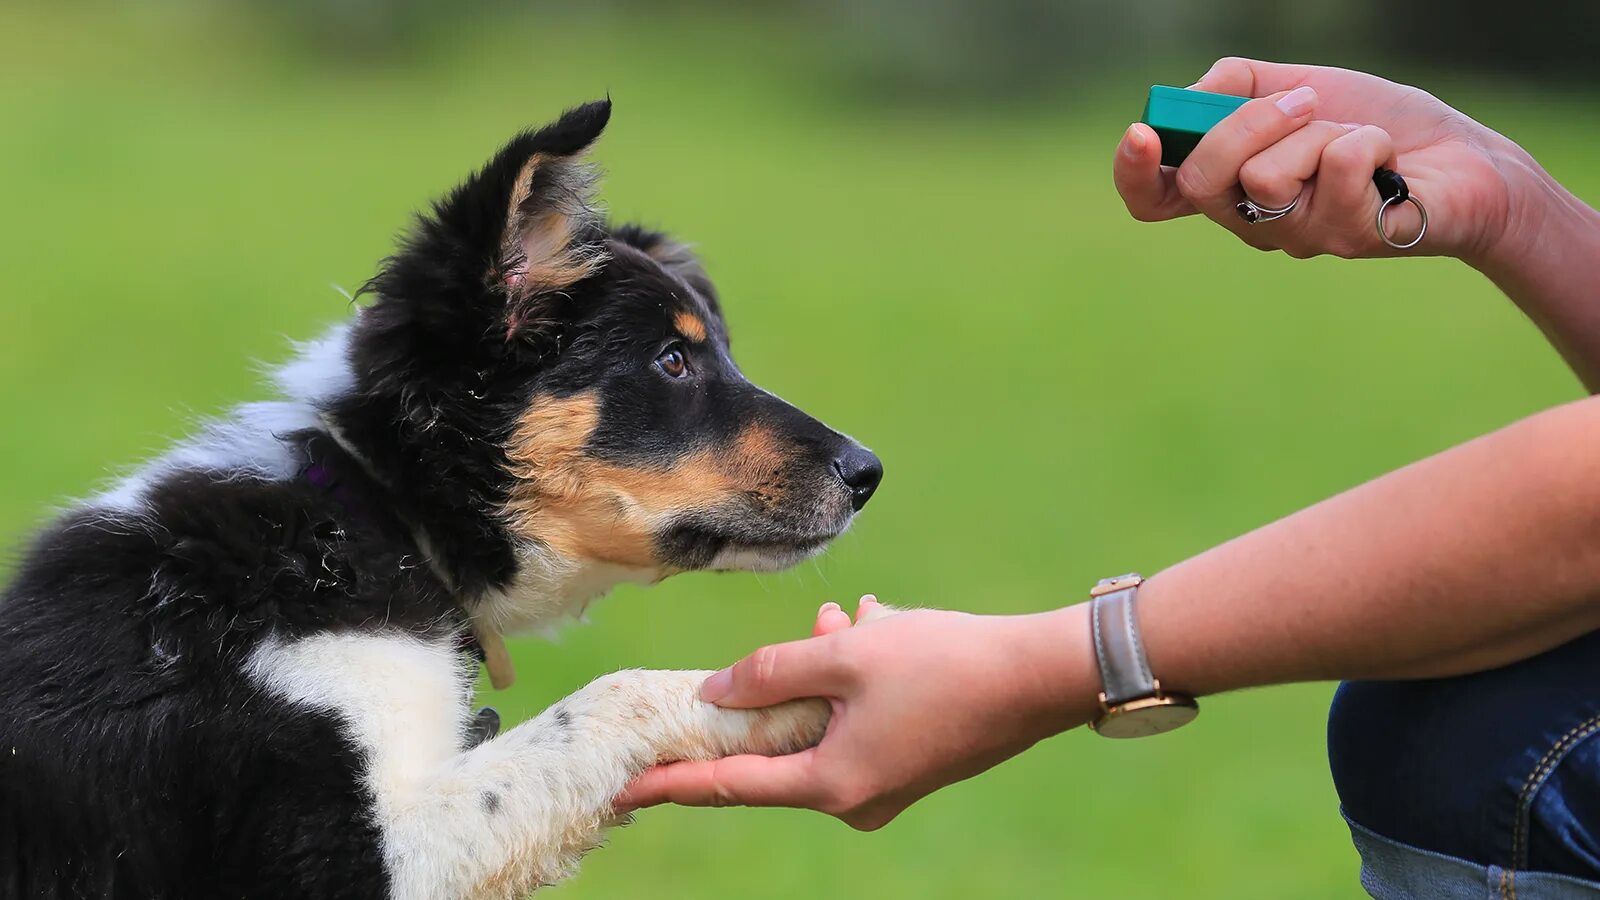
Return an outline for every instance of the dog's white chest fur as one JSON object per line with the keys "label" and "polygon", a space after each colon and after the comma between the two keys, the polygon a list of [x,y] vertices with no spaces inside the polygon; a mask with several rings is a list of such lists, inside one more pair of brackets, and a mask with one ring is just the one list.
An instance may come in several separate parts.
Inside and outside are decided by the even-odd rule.
{"label": "dog's white chest fur", "polygon": [[366,778],[383,819],[394,805],[402,804],[443,762],[459,752],[468,717],[474,673],[446,641],[426,641],[400,632],[374,633],[323,633],[292,642],[268,641],[252,653],[246,673],[282,701],[338,714],[347,734],[368,759]]}

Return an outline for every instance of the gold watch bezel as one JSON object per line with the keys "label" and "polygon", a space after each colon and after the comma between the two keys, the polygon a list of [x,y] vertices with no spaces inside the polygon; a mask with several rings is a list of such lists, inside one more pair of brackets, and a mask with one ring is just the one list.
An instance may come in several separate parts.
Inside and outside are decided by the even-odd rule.
{"label": "gold watch bezel", "polygon": [[1197,699],[1184,694],[1163,692],[1157,679],[1154,694],[1109,706],[1105,693],[1101,692],[1098,696],[1101,712],[1089,724],[1090,728],[1101,736],[1120,739],[1152,736],[1174,730],[1192,721],[1197,717],[1199,709]]}

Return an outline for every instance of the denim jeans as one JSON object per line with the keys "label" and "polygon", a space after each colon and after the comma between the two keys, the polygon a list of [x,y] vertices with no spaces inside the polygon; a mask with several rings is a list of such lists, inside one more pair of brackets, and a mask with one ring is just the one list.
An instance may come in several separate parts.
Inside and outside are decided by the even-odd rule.
{"label": "denim jeans", "polygon": [[1600,635],[1598,631],[1541,655],[1498,669],[1457,678],[1398,682],[1350,682],[1339,687],[1329,716],[1329,753],[1334,781],[1363,863],[1362,884],[1377,898],[1600,898]]}

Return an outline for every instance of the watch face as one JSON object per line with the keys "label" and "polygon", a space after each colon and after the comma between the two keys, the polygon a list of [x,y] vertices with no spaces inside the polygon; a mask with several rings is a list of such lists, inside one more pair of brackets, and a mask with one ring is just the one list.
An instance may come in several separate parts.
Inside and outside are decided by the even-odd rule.
{"label": "watch face", "polygon": [[1143,698],[1114,708],[1095,722],[1092,726],[1097,733],[1109,738],[1133,738],[1150,736],[1172,730],[1188,723],[1198,715],[1198,706],[1191,700],[1169,696],[1159,698]]}

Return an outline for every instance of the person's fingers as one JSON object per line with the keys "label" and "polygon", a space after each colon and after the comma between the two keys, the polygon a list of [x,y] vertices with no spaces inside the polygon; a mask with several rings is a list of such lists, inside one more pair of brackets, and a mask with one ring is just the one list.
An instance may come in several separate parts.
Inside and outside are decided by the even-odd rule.
{"label": "person's fingers", "polygon": [[1177,190],[1173,172],[1160,166],[1161,152],[1159,138],[1150,126],[1134,122],[1126,131],[1116,150],[1113,167],[1113,178],[1115,186],[1132,216],[1139,221],[1161,221],[1191,214],[1195,211]]}
{"label": "person's fingers", "polygon": [[696,807],[769,806],[813,808],[823,796],[813,764],[813,750],[806,750],[796,754],[778,757],[742,755],[707,761],[677,762],[649,769],[624,789],[613,802],[614,810],[619,814],[667,802]]}
{"label": "person's fingers", "polygon": [[1307,182],[1316,174],[1324,148],[1333,141],[1360,126],[1313,120],[1290,135],[1247,160],[1240,169],[1239,182],[1246,196],[1259,205],[1271,208],[1280,208],[1288,205],[1301,195]]}
{"label": "person's fingers", "polygon": [[867,621],[882,606],[877,600],[876,595],[868,594],[862,596],[858,602],[858,607],[855,620],[858,624]]}
{"label": "person's fingers", "polygon": [[813,637],[821,637],[850,627],[851,620],[848,614],[843,611],[839,604],[830,602],[824,604],[819,610],[813,629]]}
{"label": "person's fingers", "polygon": [[627,785],[612,799],[612,810],[614,815],[627,815],[639,809],[646,808],[667,802],[665,787],[665,778],[661,770],[675,764],[654,765],[642,773]]}
{"label": "person's fingers", "polygon": [[761,708],[798,698],[827,696],[841,685],[842,671],[834,645],[835,636],[822,637],[762,647],[734,665],[707,678],[700,688],[701,699],[727,708]]}
{"label": "person's fingers", "polygon": [[1218,60],[1191,88],[1199,90],[1235,96],[1255,98],[1293,89],[1302,85],[1310,78],[1315,67],[1300,65],[1274,63],[1236,57],[1227,57]]}
{"label": "person's fingers", "polygon": [[[1317,188],[1309,214],[1308,227],[1333,237],[1321,243],[1320,251],[1343,256],[1363,255],[1375,249],[1378,242],[1372,224],[1381,199],[1373,185],[1373,175],[1378,167],[1395,167],[1395,153],[1392,140],[1387,131],[1376,126],[1366,125],[1355,129],[1329,143],[1323,150],[1317,172]],[[1390,229],[1415,228],[1416,220],[1403,215],[1409,208],[1394,215]]]}
{"label": "person's fingers", "polygon": [[1234,208],[1237,198],[1240,169],[1246,161],[1293,133],[1309,121],[1318,101],[1316,92],[1307,86],[1248,102],[1225,118],[1206,134],[1176,173],[1176,184],[1181,194],[1203,213],[1231,229],[1239,224]]}

